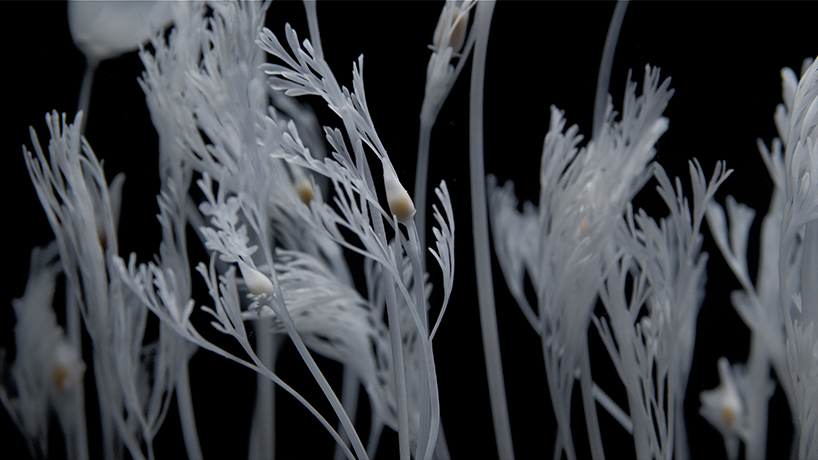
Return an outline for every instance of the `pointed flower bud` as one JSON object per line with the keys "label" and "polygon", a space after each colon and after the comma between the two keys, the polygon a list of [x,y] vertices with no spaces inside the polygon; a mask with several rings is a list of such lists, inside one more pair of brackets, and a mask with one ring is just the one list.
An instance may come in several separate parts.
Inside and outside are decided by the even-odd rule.
{"label": "pointed flower bud", "polygon": [[61,337],[56,344],[52,351],[51,378],[51,383],[58,394],[67,394],[81,384],[85,369],[85,365],[76,349],[72,347],[65,339]]}
{"label": "pointed flower bud", "polygon": [[305,205],[309,205],[314,198],[314,192],[311,183],[307,180],[305,180],[296,182],[295,186],[297,194],[299,198]]}
{"label": "pointed flower bud", "polygon": [[744,420],[744,408],[732,370],[727,359],[723,357],[718,360],[718,368],[720,379],[720,385],[714,389],[701,392],[700,397],[701,405],[700,414],[718,430],[723,436],[728,457],[733,459],[738,457],[738,446]]}
{"label": "pointed flower bud", "polygon": [[391,213],[396,216],[399,222],[406,224],[412,219],[415,213],[415,208],[412,200],[405,188],[401,184],[395,174],[390,169],[386,169],[384,176],[384,180],[388,204]]}
{"label": "pointed flower bud", "polygon": [[702,407],[702,415],[716,427],[722,431],[728,431],[734,429],[737,421],[743,414],[743,406],[730,367],[729,363],[725,358],[721,358],[718,363],[718,367],[720,379],[720,385],[716,388],[712,390],[702,392],[700,396]]}
{"label": "pointed flower bud", "polygon": [[436,27],[433,38],[433,45],[438,51],[447,47],[451,47],[455,53],[458,53],[464,46],[470,12],[468,7],[464,4],[460,5],[454,2],[446,2]]}
{"label": "pointed flower bud", "polygon": [[296,166],[293,167],[294,183],[297,194],[301,202],[309,206],[309,204],[315,197],[313,188],[311,182],[300,168]]}
{"label": "pointed flower bud", "polygon": [[247,264],[240,259],[238,263],[241,273],[251,293],[257,296],[266,295],[273,297],[274,287],[269,277],[266,276],[256,269]]}

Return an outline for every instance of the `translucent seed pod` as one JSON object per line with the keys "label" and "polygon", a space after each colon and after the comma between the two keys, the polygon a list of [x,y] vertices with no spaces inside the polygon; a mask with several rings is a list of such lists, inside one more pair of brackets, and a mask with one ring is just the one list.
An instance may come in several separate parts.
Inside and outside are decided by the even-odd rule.
{"label": "translucent seed pod", "polygon": [[313,186],[309,179],[298,166],[293,167],[294,185],[297,194],[301,202],[309,206],[310,202],[315,198]]}
{"label": "translucent seed pod", "polygon": [[415,213],[415,208],[412,200],[406,189],[402,185],[396,176],[392,171],[387,169],[384,175],[384,181],[389,208],[391,213],[396,216],[399,222],[406,224],[412,219]]}
{"label": "translucent seed pod", "polygon": [[433,46],[439,50],[448,46],[452,48],[455,53],[459,52],[464,46],[470,13],[469,9],[463,9],[454,2],[447,2],[442,11],[433,36]]}
{"label": "translucent seed pod", "polygon": [[71,345],[62,338],[60,338],[52,351],[52,360],[50,373],[51,383],[58,394],[68,394],[82,382],[85,369],[85,365],[78,353]]}
{"label": "translucent seed pod", "polygon": [[238,263],[242,276],[248,288],[252,294],[257,296],[264,295],[273,296],[274,288],[272,281],[266,276],[256,269],[250,266],[239,259]]}

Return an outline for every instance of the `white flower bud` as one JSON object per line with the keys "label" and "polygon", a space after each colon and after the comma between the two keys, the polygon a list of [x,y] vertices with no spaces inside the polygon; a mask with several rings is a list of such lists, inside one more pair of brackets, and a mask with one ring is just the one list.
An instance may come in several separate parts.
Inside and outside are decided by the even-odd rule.
{"label": "white flower bud", "polygon": [[699,413],[720,432],[724,439],[729,459],[737,458],[739,439],[744,421],[744,407],[730,365],[726,358],[721,357],[718,362],[718,367],[720,379],[720,385],[715,389],[704,391],[700,394],[701,407]]}
{"label": "white flower bud", "polygon": [[411,198],[394,173],[387,169],[384,175],[384,181],[389,208],[391,213],[397,217],[398,221],[405,224],[411,220],[415,213],[415,208]]}
{"label": "white flower bud", "polygon": [[309,206],[309,204],[315,197],[313,188],[311,182],[298,166],[293,167],[294,183],[297,195],[302,203]]}
{"label": "white flower bud", "polygon": [[467,9],[461,13],[462,9],[453,2],[447,2],[442,11],[433,36],[433,46],[439,50],[442,48],[451,47],[455,53],[459,52],[464,46],[466,35],[466,31],[470,14],[470,11]]}
{"label": "white flower bud", "polygon": [[81,358],[75,349],[70,346],[63,338],[60,338],[52,351],[51,378],[51,382],[55,389],[60,394],[66,394],[70,392],[82,382],[83,376],[85,369],[85,365]]}
{"label": "white flower bud", "polygon": [[269,277],[266,276],[259,271],[240,260],[239,259],[238,263],[242,276],[251,293],[256,296],[263,295],[273,296],[274,287]]}
{"label": "white flower bud", "polygon": [[312,186],[309,181],[300,181],[295,184],[296,191],[299,198],[304,204],[308,205],[314,198],[314,192]]}

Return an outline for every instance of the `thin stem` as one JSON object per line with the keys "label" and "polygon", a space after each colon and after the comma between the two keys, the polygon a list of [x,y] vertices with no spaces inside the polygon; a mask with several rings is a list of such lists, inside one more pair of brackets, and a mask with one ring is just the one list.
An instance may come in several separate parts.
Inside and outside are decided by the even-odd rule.
{"label": "thin stem", "polygon": [[[399,439],[400,460],[410,460],[407,390],[402,341],[401,327],[394,281],[384,276],[382,282],[386,291],[386,304],[388,317],[395,384]],[[378,233],[381,237],[385,235],[381,218],[375,218]],[[396,260],[400,261],[400,254],[396,254]],[[399,246],[395,245],[397,252]]]}
{"label": "thin stem", "polygon": [[109,391],[103,374],[107,374],[99,359],[94,359],[94,375],[97,388],[97,393],[99,404],[101,430],[102,434],[103,451],[105,458],[114,459],[122,458],[121,451],[121,444],[116,443],[116,431],[113,421],[113,417],[110,412],[113,401],[109,401]]}
{"label": "thin stem", "polygon": [[87,426],[85,408],[85,397],[84,392],[80,391],[77,395],[75,401],[75,416],[76,420],[75,435],[75,448],[76,458],[80,460],[87,460],[89,456],[87,430]]}
{"label": "thin stem", "polygon": [[[274,293],[269,305],[280,320],[302,359],[338,417],[340,423],[349,436],[350,441],[358,459],[368,458],[366,452],[350,418],[337,396],[305,345],[296,327],[295,322],[283,300],[284,296],[275,269],[273,268],[271,275]],[[267,237],[269,233],[266,226],[270,221],[263,212],[261,215],[255,214],[247,215],[250,224],[257,234],[266,263],[270,267],[274,267],[272,248],[269,246],[272,239]],[[243,338],[242,346],[258,368],[268,369],[271,374],[275,375],[261,360],[249,344]],[[346,447],[345,443],[335,430],[329,427],[337,441]]]}
{"label": "thin stem", "polygon": [[557,354],[549,344],[549,336],[543,333],[541,342],[547,378],[547,384],[557,425],[554,455],[555,460],[561,459],[561,452],[565,451],[565,457],[569,460],[576,460],[570,422],[570,404],[573,385],[573,376],[564,376],[559,366]]}
{"label": "thin stem", "polygon": [[477,36],[473,59],[470,89],[470,131],[469,135],[472,224],[474,236],[475,265],[477,280],[478,302],[493,421],[499,459],[512,460],[514,456],[505,390],[495,307],[489,246],[489,239],[483,146],[483,91],[489,29],[494,6],[493,0],[478,3],[475,21]]}
{"label": "thin stem", "polygon": [[[421,256],[423,252],[420,246],[417,227],[414,220],[410,220],[407,224],[408,239],[404,241],[401,234],[397,235],[405,246],[413,271],[413,288],[415,296],[415,306],[420,321],[418,325],[418,336],[424,348],[429,344],[429,338],[428,312],[425,292],[423,262]],[[419,403],[420,414],[416,450],[415,458],[425,458],[423,448],[431,455],[434,448],[434,441],[430,442],[430,435],[437,435],[437,431],[431,429],[431,424],[436,422],[439,426],[439,414],[431,414],[438,407],[436,401],[431,404],[427,404],[431,398],[437,400],[436,396],[431,397],[431,392],[436,392],[436,379],[429,374],[435,369],[429,369],[425,366],[420,366],[420,381],[429,384],[432,378],[435,382],[428,386],[430,393],[424,394],[430,396],[429,399],[421,397]],[[431,360],[431,354],[427,357]],[[424,359],[424,364],[428,363]]]}
{"label": "thin stem", "polygon": [[595,383],[593,383],[592,392],[595,400],[630,434],[633,435],[633,424],[628,414],[623,410]]}
{"label": "thin stem", "polygon": [[[89,458],[84,391],[78,391],[73,402],[74,408],[73,414],[75,426],[73,435],[74,439],[72,442],[74,457],[80,460],[84,460]],[[80,313],[80,308],[76,296],[72,295],[71,291],[70,284],[66,282],[66,325],[67,337],[72,346],[77,350],[82,350],[82,338],[81,327],[82,321]],[[55,243],[48,247],[57,250]]]}
{"label": "thin stem", "polygon": [[422,241],[420,238],[418,228],[423,228],[416,225],[416,221],[412,220],[407,225],[408,240],[407,251],[406,251],[411,263],[413,272],[413,289],[416,297],[415,301],[416,308],[421,321],[423,338],[428,337],[429,330],[428,321],[428,313],[424,281],[424,271],[422,254],[424,254]]}
{"label": "thin stem", "polygon": [[88,60],[86,66],[82,81],[78,103],[78,111],[82,111],[84,115],[82,118],[80,128],[80,134],[83,135],[85,131],[85,127],[87,123],[91,92],[96,71],[98,66],[98,62]]}
{"label": "thin stem", "polygon": [[176,397],[183,437],[188,458],[191,460],[201,460],[203,457],[197,431],[190,388],[189,371],[189,360],[182,361],[183,368],[179,370],[176,382]]}
{"label": "thin stem", "polygon": [[[320,370],[295,329],[294,321],[285,308],[275,302],[270,302],[275,313],[282,321],[299,354],[335,412],[345,430],[350,433],[351,443],[359,460],[368,458],[360,440],[349,417],[323,374]],[[264,367],[247,342],[242,342],[242,346],[250,357],[257,372],[263,372],[269,378],[275,375],[272,371]],[[345,444],[339,434],[321,417],[320,421],[340,444]],[[281,298],[281,289],[276,287],[277,297]],[[282,382],[278,384],[286,389],[290,387],[283,387]],[[352,458],[350,451],[347,456]],[[315,410],[314,414],[321,415]],[[310,409],[312,405],[305,405]],[[306,403],[305,399],[302,404]]]}
{"label": "thin stem", "polygon": [[587,341],[583,341],[583,350],[579,351],[581,369],[580,374],[580,381],[584,411],[590,446],[592,457],[595,460],[601,460],[605,458],[599,425],[595,399],[593,395],[594,382],[592,381],[590,358]]}
{"label": "thin stem", "polygon": [[305,7],[311,44],[313,45],[314,57],[316,61],[324,60],[322,44],[320,36],[320,31],[317,20],[317,1],[306,0],[303,2]]}
{"label": "thin stem", "polygon": [[749,380],[752,384],[750,392],[753,397],[747,398],[747,418],[749,426],[749,435],[745,441],[746,460],[763,460],[766,456],[767,422],[769,398],[767,392],[767,384],[769,377],[769,364],[767,352],[759,335],[754,333],[751,340],[750,351],[748,358],[747,369]]}
{"label": "thin stem", "polygon": [[[186,338],[200,347],[226,359],[265,376],[293,397],[315,417],[339,445],[343,445],[348,459],[355,460],[355,457],[346,445],[341,437],[329,423],[307,400],[291,387],[283,381],[271,370],[264,367],[246,340],[246,338],[236,334],[231,334],[239,343],[241,347],[248,355],[250,361],[241,359],[230,353],[229,353],[203,338],[194,328],[189,327],[186,331],[182,332]],[[359,456],[360,459],[365,459],[369,457],[365,456]],[[163,322],[168,320],[163,318]]]}
{"label": "thin stem", "polygon": [[[425,248],[426,234],[425,227],[426,215],[426,203],[430,147],[431,132],[435,118],[421,116],[419,138],[417,163],[415,172],[414,201],[416,212],[414,220],[419,230],[419,244],[421,248]],[[422,258],[425,262],[425,250]]]}
{"label": "thin stem", "polygon": [[372,417],[371,421],[370,432],[370,437],[367,444],[367,451],[370,456],[374,457],[377,451],[384,425],[380,419],[376,419],[376,417]]}
{"label": "thin stem", "polygon": [[[281,305],[276,302],[271,302],[275,313],[282,321],[299,354],[328,400],[338,417],[340,422],[349,436],[353,448],[359,459],[363,459],[368,458],[365,450],[356,431],[349,417],[338,398],[306,347],[296,329],[294,321],[287,310],[285,306]],[[274,273],[273,278],[277,296],[280,300],[284,297],[277,279]]]}
{"label": "thin stem", "polygon": [[595,97],[592,139],[599,139],[604,121],[605,111],[605,106],[609,87],[613,58],[621,27],[627,7],[629,1],[618,1],[614,10],[605,43],[601,59]]}
{"label": "thin stem", "polygon": [[439,460],[452,460],[448,449],[448,445],[446,440],[444,430],[441,422],[440,429],[438,435],[437,441],[435,447],[435,458]]}
{"label": "thin stem", "polygon": [[674,459],[679,460],[686,460],[690,457],[687,442],[687,435],[684,417],[684,396],[687,385],[687,378],[679,374],[685,374],[677,369],[671,368],[668,373],[668,386],[667,395],[673,395],[672,399],[665,402],[668,406],[668,435],[671,440],[666,451],[670,455],[672,454]]}
{"label": "thin stem", "polygon": [[[257,400],[255,406],[253,421],[253,427],[251,431],[251,452],[256,458],[275,459],[274,443],[275,437],[275,419],[273,395],[274,391],[273,381],[257,373]],[[275,354],[275,347],[272,330],[272,321],[268,318],[261,318],[255,323],[257,341],[256,346],[258,357],[265,367],[274,370]]]}
{"label": "thin stem", "polygon": [[[343,370],[343,374],[341,394],[341,401],[343,406],[346,410],[351,420],[355,420],[357,414],[358,402],[358,398],[360,382],[353,369],[346,366]],[[334,460],[341,460],[345,457],[340,445],[336,444],[333,456]],[[344,430],[338,433],[347,438],[349,437]]]}

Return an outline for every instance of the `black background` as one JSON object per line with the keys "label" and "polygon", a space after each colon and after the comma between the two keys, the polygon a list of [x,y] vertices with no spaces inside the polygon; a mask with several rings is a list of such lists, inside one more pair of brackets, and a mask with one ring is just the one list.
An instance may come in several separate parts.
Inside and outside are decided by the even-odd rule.
{"label": "black background", "polygon": [[[671,127],[658,143],[658,161],[688,187],[687,161],[696,156],[709,176],[716,161],[724,159],[735,171],[717,196],[721,202],[728,193],[764,214],[772,187],[755,145],[758,137],[768,144],[776,134],[772,116],[781,96],[780,69],[785,66],[799,70],[803,59],[817,53],[815,29],[817,8],[812,3],[733,2],[632,2],[627,11],[614,62],[610,90],[619,109],[628,68],[641,83],[645,63],[661,67],[676,92],[666,112]],[[504,2],[496,6],[489,43],[485,124],[486,171],[516,183],[520,198],[536,200],[540,154],[552,104],[566,111],[566,118],[587,136],[590,132],[597,69],[613,4],[592,2]],[[47,244],[53,237],[25,170],[20,145],[31,146],[27,126],[33,126],[47,143],[44,114],[53,109],[73,117],[85,63],[71,41],[63,2],[12,2],[3,4],[3,127],[0,152],[5,155],[3,189],[7,205],[4,298],[0,311],[0,345],[13,350],[13,314],[8,301],[24,291],[30,247]],[[318,5],[326,56],[341,84],[351,84],[351,64],[361,54],[365,55],[364,79],[369,107],[379,133],[404,184],[412,184],[420,109],[431,38],[441,6],[438,2],[335,2]],[[455,206],[457,258],[455,293],[435,343],[444,427],[453,459],[495,457],[474,285],[468,179],[468,65],[441,113],[433,133],[430,184],[446,179]],[[120,254],[136,251],[144,261],[157,251],[160,238],[154,195],[158,192],[156,138],[137,78],[142,68],[136,52],[101,63],[92,96],[86,135],[98,156],[104,159],[109,181],[117,172],[127,172],[120,230]],[[518,458],[551,457],[555,429],[547,394],[539,340],[509,296],[495,264],[495,289],[514,443]],[[715,362],[721,355],[740,362],[746,358],[749,334],[730,306],[729,292],[738,287],[705,230],[705,250],[709,252],[707,296],[698,319],[698,338],[686,403],[691,458],[724,458],[720,436],[698,415],[698,392],[718,385]],[[205,458],[245,458],[255,377],[251,372],[201,351],[191,361],[193,393]],[[279,458],[329,458],[333,441],[304,409],[285,397],[279,398]],[[772,400],[769,458],[787,456],[792,429],[784,397],[777,391]],[[285,377],[324,413],[331,412],[289,347],[282,359]],[[288,21],[306,37],[303,8],[296,2],[272,3],[267,24],[278,35]],[[156,440],[158,458],[177,458],[185,454],[172,414]],[[630,438],[618,427],[606,425],[604,437],[609,459],[633,456]],[[3,448],[11,458],[27,455],[21,437],[3,411]],[[649,184],[636,201],[658,217],[664,215]],[[395,435],[386,434],[379,458],[396,458]],[[750,235],[751,272],[757,256],[758,221]],[[98,433],[90,426],[92,453],[99,458]],[[318,110],[323,124],[339,125],[329,112]],[[576,444],[582,445],[582,426],[576,426]],[[605,379],[604,367],[594,377]]]}

